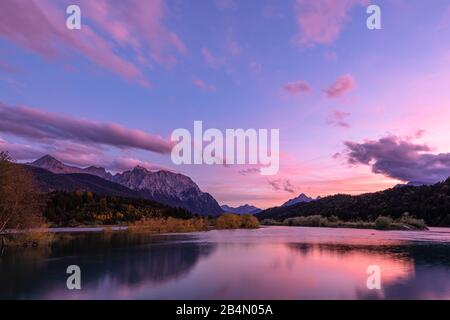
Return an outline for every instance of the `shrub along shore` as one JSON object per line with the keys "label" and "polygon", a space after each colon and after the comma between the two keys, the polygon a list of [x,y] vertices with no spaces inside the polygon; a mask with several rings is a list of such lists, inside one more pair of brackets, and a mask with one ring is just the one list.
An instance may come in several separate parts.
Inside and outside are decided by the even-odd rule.
{"label": "shrub along shore", "polygon": [[288,218],[281,221],[270,219],[261,220],[262,225],[300,226],[313,227],[342,228],[372,229],[385,230],[428,230],[428,228],[423,220],[412,217],[405,213],[402,217],[395,220],[387,216],[380,216],[373,221],[364,221],[360,220],[350,221],[344,221],[335,216],[325,217],[318,215],[304,216]]}
{"label": "shrub along shore", "polygon": [[259,222],[257,218],[251,215],[224,214],[216,218],[196,217],[189,219],[179,219],[170,217],[166,218],[157,218],[143,219],[132,224],[128,227],[128,231],[133,232],[143,232],[141,231],[160,233],[180,233],[206,231],[217,229],[252,229],[259,228]]}

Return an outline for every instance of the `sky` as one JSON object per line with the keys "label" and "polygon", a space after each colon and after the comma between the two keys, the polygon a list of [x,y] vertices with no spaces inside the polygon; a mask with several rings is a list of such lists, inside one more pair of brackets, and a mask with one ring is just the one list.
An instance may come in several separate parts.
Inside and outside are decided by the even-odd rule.
{"label": "sky", "polygon": [[[448,0],[315,0],[145,0],[34,0],[1,0],[0,5],[0,150],[8,150],[17,161],[30,161],[48,153],[69,164],[81,166],[102,165],[114,173],[140,165],[155,170],[164,169],[189,175],[204,191],[211,193],[220,203],[235,206],[248,203],[263,208],[279,205],[301,193],[314,197],[339,193],[358,194],[381,190],[409,181],[435,183],[450,176],[450,4]],[[192,131],[195,119],[203,121],[204,128],[231,129],[280,129],[280,168],[277,175],[261,176],[258,165],[174,165],[170,159],[171,133],[180,127]],[[66,7],[76,3],[81,9],[81,30],[69,30],[66,26]],[[366,9],[371,3],[380,6],[382,29],[368,30]]]}

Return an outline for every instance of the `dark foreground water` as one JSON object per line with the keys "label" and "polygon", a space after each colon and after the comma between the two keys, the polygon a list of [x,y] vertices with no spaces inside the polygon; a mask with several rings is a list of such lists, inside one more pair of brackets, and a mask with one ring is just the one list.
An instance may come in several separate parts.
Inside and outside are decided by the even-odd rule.
{"label": "dark foreground water", "polygon": [[[132,234],[127,232],[66,234],[50,248],[25,249],[4,251],[0,259],[0,298],[5,299],[450,299],[450,229],[435,229],[425,232],[384,232],[368,230],[269,227],[255,230],[213,231],[205,233],[166,235],[152,235]],[[66,286],[66,270],[69,265],[78,265],[81,269],[81,290],[68,290]],[[367,270],[368,265],[379,265],[381,272],[381,290],[368,290],[366,282],[368,277]]]}

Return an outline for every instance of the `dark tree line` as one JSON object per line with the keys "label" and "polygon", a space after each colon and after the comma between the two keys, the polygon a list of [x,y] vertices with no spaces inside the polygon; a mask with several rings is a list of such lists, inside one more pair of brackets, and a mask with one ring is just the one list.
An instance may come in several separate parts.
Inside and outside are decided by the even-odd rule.
{"label": "dark tree line", "polygon": [[100,196],[91,192],[81,191],[75,192],[53,192],[48,195],[49,199],[43,216],[53,225],[58,226],[66,226],[96,224],[109,224],[128,223],[138,221],[147,218],[152,218],[171,217],[183,219],[188,219],[194,217],[188,210],[181,208],[174,208],[152,201],[143,199],[108,196]]}
{"label": "dark tree line", "polygon": [[279,207],[266,210],[257,215],[259,219],[267,219],[267,218],[280,220],[291,217],[318,215],[325,217],[335,216],[344,221],[355,221],[360,220],[369,221],[373,221],[379,216],[389,216],[393,218],[400,218],[404,213],[408,212],[410,216],[422,219],[430,226],[450,226],[450,178],[443,182],[428,186],[415,187],[409,186],[398,187],[379,192],[360,195],[358,196],[344,195],[340,194],[323,198],[307,203],[302,203],[287,207]]}

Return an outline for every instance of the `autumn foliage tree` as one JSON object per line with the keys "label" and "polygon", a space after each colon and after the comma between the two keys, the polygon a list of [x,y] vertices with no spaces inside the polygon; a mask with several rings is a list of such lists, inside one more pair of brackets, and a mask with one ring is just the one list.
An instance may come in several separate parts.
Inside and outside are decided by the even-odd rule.
{"label": "autumn foliage tree", "polygon": [[42,196],[34,183],[32,175],[23,167],[14,163],[8,152],[0,151],[0,235],[7,229],[24,229],[41,226],[43,222],[42,215]]}
{"label": "autumn foliage tree", "polygon": [[247,215],[242,215],[230,214],[226,213],[217,218],[215,225],[217,229],[238,229],[242,228],[247,229],[253,229],[259,227],[259,222],[257,218],[251,215],[245,214]]}

